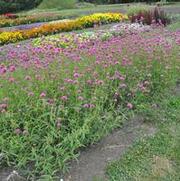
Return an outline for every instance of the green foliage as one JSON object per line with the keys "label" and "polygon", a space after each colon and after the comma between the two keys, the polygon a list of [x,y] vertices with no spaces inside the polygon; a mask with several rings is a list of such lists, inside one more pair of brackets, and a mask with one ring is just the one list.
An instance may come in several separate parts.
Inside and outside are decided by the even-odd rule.
{"label": "green foliage", "polygon": [[4,0],[0,0],[0,14],[11,12],[16,12],[21,10],[30,9],[35,7],[42,1],[40,0],[10,0],[12,1]]}
{"label": "green foliage", "polygon": [[65,9],[74,8],[77,1],[78,0],[71,0],[65,1],[67,0],[43,0],[43,1],[39,6],[40,9],[54,9],[52,8]]}

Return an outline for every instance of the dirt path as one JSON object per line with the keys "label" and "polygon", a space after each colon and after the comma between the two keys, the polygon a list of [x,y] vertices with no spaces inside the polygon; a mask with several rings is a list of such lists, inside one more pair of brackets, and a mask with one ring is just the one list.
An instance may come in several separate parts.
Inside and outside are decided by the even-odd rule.
{"label": "dirt path", "polygon": [[143,136],[148,136],[153,135],[156,131],[156,129],[151,125],[146,124],[144,123],[142,118],[141,117],[137,117],[126,123],[122,129],[116,130],[114,132],[103,139],[98,143],[97,144],[92,146],[81,152],[79,159],[78,157],[78,162],[72,162],[69,174],[66,175],[63,180],[66,181],[91,181],[96,178],[101,179],[104,181],[106,180],[105,174],[105,170],[107,163],[117,159],[124,154],[128,147],[132,145],[134,141],[138,139]]}

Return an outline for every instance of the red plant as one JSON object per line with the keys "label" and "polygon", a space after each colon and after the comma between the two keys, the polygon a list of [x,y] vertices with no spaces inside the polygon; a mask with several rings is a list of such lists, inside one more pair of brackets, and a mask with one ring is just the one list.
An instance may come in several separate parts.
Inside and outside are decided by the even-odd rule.
{"label": "red plant", "polygon": [[18,15],[10,13],[7,13],[2,15],[5,16],[5,17],[10,19],[14,19],[18,18]]}
{"label": "red plant", "polygon": [[157,7],[152,10],[146,11],[140,11],[139,13],[135,14],[130,17],[131,23],[135,23],[133,22],[140,23],[150,25],[152,24],[163,25],[165,26],[170,23],[170,19],[167,16],[165,12],[158,7]]}

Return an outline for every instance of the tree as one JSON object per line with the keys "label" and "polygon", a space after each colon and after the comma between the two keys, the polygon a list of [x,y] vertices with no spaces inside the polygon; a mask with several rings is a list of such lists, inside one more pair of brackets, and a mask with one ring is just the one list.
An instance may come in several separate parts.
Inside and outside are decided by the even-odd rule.
{"label": "tree", "polygon": [[40,4],[42,0],[0,0],[0,11],[1,15],[3,13],[16,12],[22,10],[30,9],[35,7]]}

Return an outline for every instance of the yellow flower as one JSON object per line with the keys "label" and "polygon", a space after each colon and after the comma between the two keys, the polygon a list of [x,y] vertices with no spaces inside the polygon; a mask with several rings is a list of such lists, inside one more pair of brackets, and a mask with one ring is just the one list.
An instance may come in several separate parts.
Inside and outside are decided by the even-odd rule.
{"label": "yellow flower", "polygon": [[21,32],[15,31],[17,32],[2,32],[0,35],[0,44],[8,43],[13,42],[20,41],[18,40],[23,40],[23,37]]}
{"label": "yellow flower", "polygon": [[0,44],[2,44],[19,41],[25,39],[33,38],[35,37],[39,37],[43,35],[54,34],[60,32],[65,32],[80,29],[85,28],[92,27],[97,24],[105,24],[115,22],[119,22],[123,20],[127,20],[128,19],[127,15],[124,15],[120,13],[97,13],[90,15],[81,17],[74,20],[62,22],[54,23],[50,23],[43,25],[39,27],[33,28],[29,30],[16,31],[12,32],[6,32],[0,33]]}

